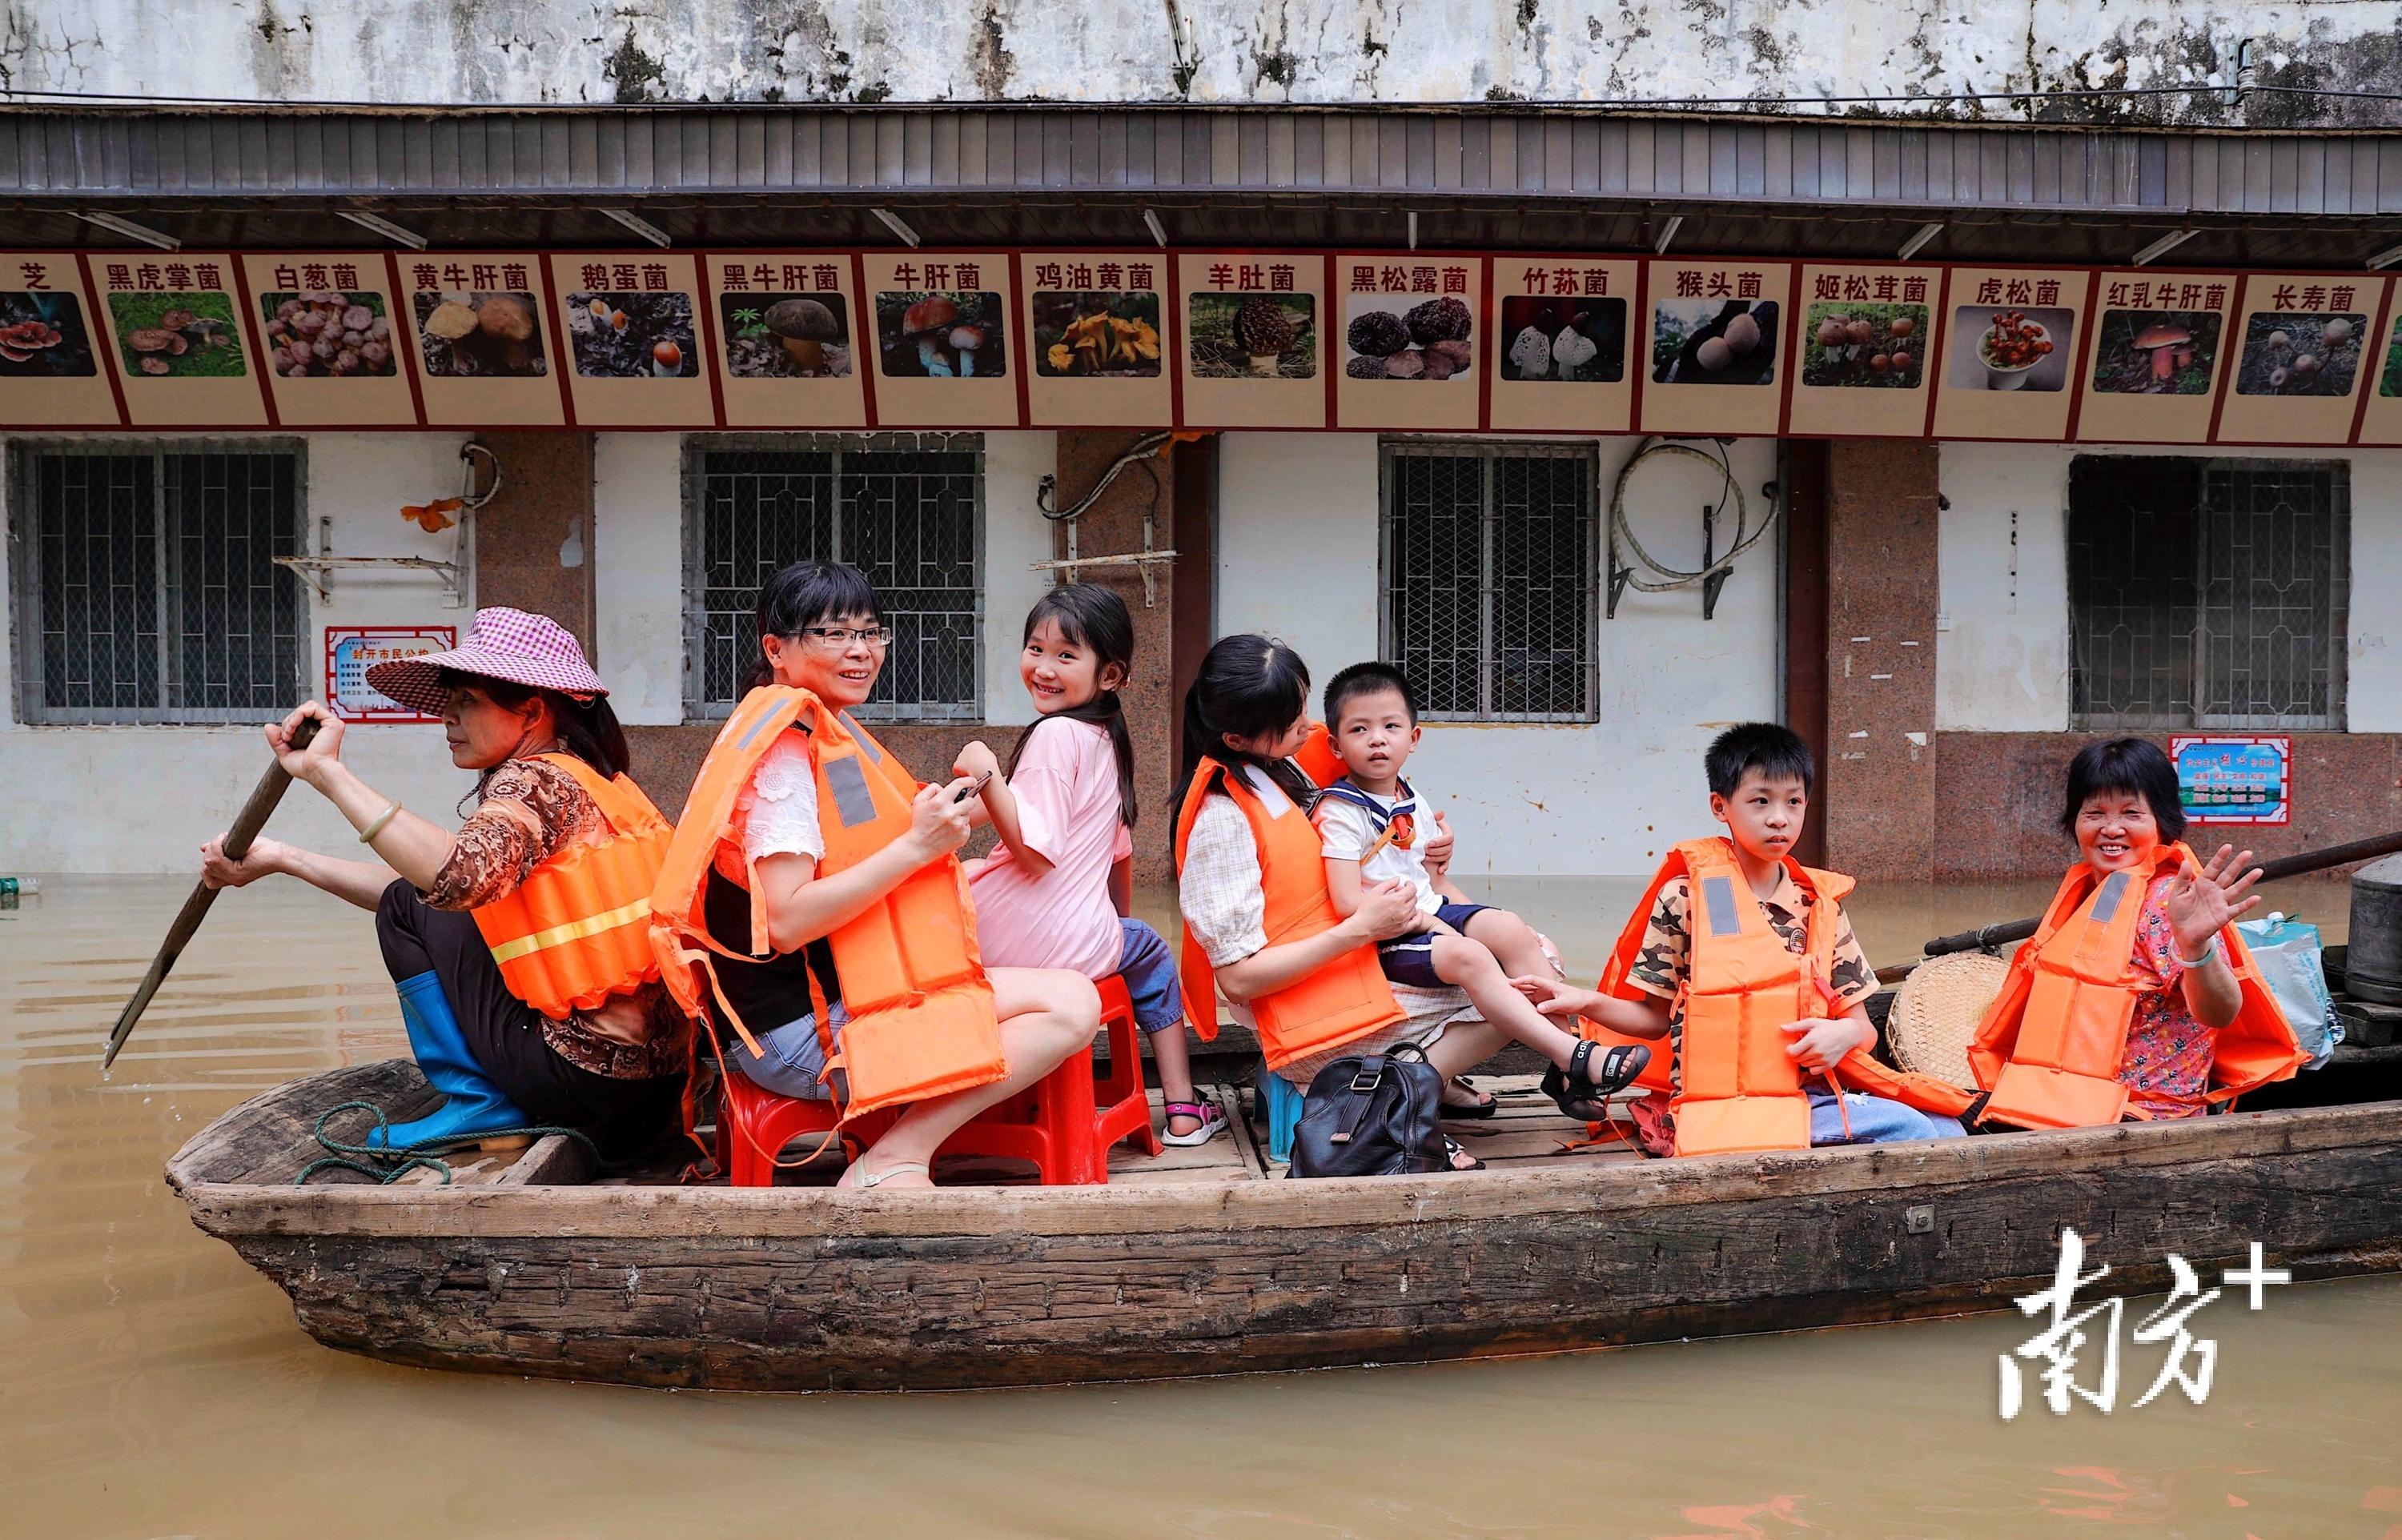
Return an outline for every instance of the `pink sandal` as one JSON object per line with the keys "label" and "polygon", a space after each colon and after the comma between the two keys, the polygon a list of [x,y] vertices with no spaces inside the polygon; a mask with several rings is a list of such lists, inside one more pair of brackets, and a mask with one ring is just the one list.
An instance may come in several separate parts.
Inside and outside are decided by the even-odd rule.
{"label": "pink sandal", "polygon": [[[1179,1148],[1192,1148],[1206,1144],[1226,1130],[1229,1124],[1224,1113],[1212,1103],[1170,1103],[1164,1105],[1161,1138],[1163,1145]],[[1200,1126],[1189,1134],[1178,1134],[1168,1130],[1165,1125],[1179,1116],[1199,1120]]]}

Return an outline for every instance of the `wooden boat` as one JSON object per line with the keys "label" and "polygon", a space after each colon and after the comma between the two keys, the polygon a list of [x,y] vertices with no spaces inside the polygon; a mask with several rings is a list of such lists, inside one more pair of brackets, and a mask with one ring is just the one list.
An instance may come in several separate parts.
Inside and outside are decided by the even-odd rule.
{"label": "wooden boat", "polygon": [[[1149,1162],[1121,1156],[1106,1189],[973,1185],[904,1195],[675,1184],[673,1167],[595,1176],[575,1143],[545,1138],[517,1157],[463,1163],[449,1187],[420,1172],[393,1185],[293,1185],[324,1109],[361,1097],[407,1118],[431,1099],[412,1066],[398,1062],[337,1069],[261,1095],[232,1110],[186,1145],[168,1169],[200,1229],[226,1241],[291,1295],[302,1327],[325,1344],[404,1364],[647,1385],[783,1391],[965,1388],[1479,1357],[1997,1310],[2051,1280],[2062,1226],[2080,1231],[2119,1294],[2165,1287],[2170,1251],[2202,1266],[2243,1258],[2256,1240],[2299,1278],[2402,1269],[2402,1100],[2253,1111],[2171,1124],[1674,1162],[1559,1148],[1582,1129],[1551,1114],[1525,1077],[1501,1081],[1503,1116],[1455,1129],[1492,1167],[1474,1174],[1297,1182],[1277,1179],[1247,1134]],[[2393,1096],[2402,1049],[2345,1050],[2346,1063],[2298,1084]],[[999,1181],[999,1168],[945,1170],[946,1181]]]}

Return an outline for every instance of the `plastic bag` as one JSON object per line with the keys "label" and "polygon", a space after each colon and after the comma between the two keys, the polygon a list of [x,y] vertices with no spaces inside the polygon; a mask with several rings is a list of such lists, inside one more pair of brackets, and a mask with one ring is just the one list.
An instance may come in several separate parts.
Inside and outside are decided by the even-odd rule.
{"label": "plastic bag", "polygon": [[2272,913],[2264,919],[2239,922],[2237,926],[2260,978],[2295,1033],[2300,1049],[2312,1055],[2304,1068],[2323,1068],[2342,1038],[2342,1024],[2326,983],[2321,937],[2317,926],[2289,919],[2281,913]]}

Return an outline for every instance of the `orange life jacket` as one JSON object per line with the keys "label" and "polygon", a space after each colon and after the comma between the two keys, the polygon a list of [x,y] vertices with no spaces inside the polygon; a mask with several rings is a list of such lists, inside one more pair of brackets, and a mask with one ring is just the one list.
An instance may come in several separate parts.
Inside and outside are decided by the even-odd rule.
{"label": "orange life jacket", "polygon": [[611,832],[600,843],[570,842],[539,865],[510,893],[471,912],[512,996],[550,1018],[564,1019],[658,977],[659,963],[648,942],[651,893],[673,830],[629,777],[608,778],[572,754],[552,753],[536,756],[569,774],[596,804]]}
{"label": "orange life jacket", "polygon": [[[1174,849],[1179,871],[1182,869],[1194,822],[1212,791],[1222,791],[1245,816],[1259,853],[1265,901],[1264,928],[1270,946],[1305,940],[1341,924],[1327,889],[1321,841],[1311,820],[1297,808],[1274,813],[1247,778],[1207,758],[1184,795],[1176,828]],[[1271,1069],[1368,1035],[1403,1018],[1372,945],[1362,944],[1282,989],[1249,1001],[1266,1064]],[[1205,1041],[1216,1038],[1216,983],[1207,954],[1188,925],[1183,940],[1179,979],[1190,1021]]]}
{"label": "orange life jacket", "polygon": [[[977,951],[966,874],[955,856],[921,867],[827,937],[849,1017],[837,1052],[825,1000],[811,975],[817,1026],[830,1066],[846,1072],[844,1120],[991,1082],[1006,1075],[991,986]],[[705,910],[706,883],[719,846],[731,839],[734,803],[761,758],[787,728],[807,733],[826,851],[816,871],[822,878],[857,865],[910,830],[918,782],[849,714],[830,709],[808,691],[766,685],[745,695],[717,737],[693,786],[653,897],[653,938],[670,993],[698,1020],[712,997],[732,1027],[755,1055],[758,1042],[718,986],[713,956],[737,956],[709,934]],[[751,953],[770,953],[765,907],[746,866],[752,898]]]}
{"label": "orange life jacket", "polygon": [[[1680,1060],[1682,1086],[1672,1102],[1677,1155],[1809,1148],[1810,1114],[1802,1067],[1786,1052],[1793,1038],[1782,1029],[1799,1019],[1842,1014],[1831,983],[1840,900],[1855,887],[1849,877],[1784,862],[1795,884],[1818,900],[1809,907],[1807,952],[1797,956],[1768,923],[1765,907],[1750,889],[1729,840],[1710,837],[1673,846],[1618,942],[1598,988],[1614,998],[1656,1000],[1627,981],[1663,887],[1681,874],[1688,882],[1688,965],[1680,994],[1682,1038],[1673,1056],[1652,1041],[1653,1058],[1636,1082],[1657,1093],[1674,1085],[1670,1063]],[[1959,1116],[1974,1103],[1971,1093],[1930,1078],[1893,1071],[1858,1048],[1835,1067],[1836,1089],[1869,1092],[1937,1115]],[[1581,1035],[1607,1042],[1644,1042],[1581,1021]]]}
{"label": "orange life jacket", "polygon": [[[2004,985],[1984,1016],[1969,1052],[1972,1073],[1992,1093],[1984,1118],[2031,1129],[2110,1125],[2128,1114],[2129,1090],[2119,1079],[2134,1011],[2142,993],[2133,977],[2136,930],[2152,877],[2183,862],[2199,870],[2190,850],[2181,843],[2157,848],[2140,864],[2101,877],[2083,860],[2069,870],[2035,934],[2013,956]],[[2240,934],[2230,925],[2219,937],[2241,987],[2242,1005],[2236,1019],[2216,1032],[2209,1102],[2222,1101],[2270,1081],[2290,1078],[2308,1058],[2255,969]]]}

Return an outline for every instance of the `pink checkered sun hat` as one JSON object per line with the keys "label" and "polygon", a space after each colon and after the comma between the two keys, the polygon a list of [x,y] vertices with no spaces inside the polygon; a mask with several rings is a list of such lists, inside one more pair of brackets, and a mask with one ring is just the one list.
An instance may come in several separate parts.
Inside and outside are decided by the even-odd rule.
{"label": "pink checkered sun hat", "polygon": [[550,617],[496,605],[477,611],[464,642],[449,651],[374,664],[365,673],[368,686],[399,704],[428,715],[439,715],[445,703],[440,675],[447,670],[524,684],[585,698],[608,694],[573,636]]}

